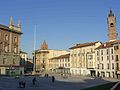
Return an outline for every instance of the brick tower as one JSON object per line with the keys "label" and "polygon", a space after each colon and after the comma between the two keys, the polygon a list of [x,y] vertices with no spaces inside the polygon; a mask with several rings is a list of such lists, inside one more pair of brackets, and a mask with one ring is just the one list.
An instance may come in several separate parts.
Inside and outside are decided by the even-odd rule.
{"label": "brick tower", "polygon": [[111,9],[110,8],[110,12],[109,12],[107,21],[108,25],[108,37],[109,41],[112,41],[117,40],[118,35],[116,29],[116,18]]}

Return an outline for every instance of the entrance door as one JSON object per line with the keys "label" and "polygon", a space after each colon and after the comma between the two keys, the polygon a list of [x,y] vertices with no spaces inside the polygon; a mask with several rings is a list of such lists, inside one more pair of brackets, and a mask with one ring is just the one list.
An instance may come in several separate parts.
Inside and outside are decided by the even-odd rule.
{"label": "entrance door", "polygon": [[95,70],[91,70],[90,73],[92,77],[95,77]]}

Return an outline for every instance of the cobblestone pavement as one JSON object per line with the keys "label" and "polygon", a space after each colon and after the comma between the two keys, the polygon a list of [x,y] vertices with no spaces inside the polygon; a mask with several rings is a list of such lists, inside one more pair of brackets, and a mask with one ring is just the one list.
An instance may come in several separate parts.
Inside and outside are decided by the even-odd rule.
{"label": "cobblestone pavement", "polygon": [[[98,85],[103,84],[110,82],[114,82],[118,80],[112,79],[96,79],[88,77],[71,77],[65,78],[59,77],[55,77],[56,79],[54,83],[52,83],[51,78],[51,77],[46,78],[44,77],[36,77],[37,81],[36,80],[36,85],[32,85],[32,81],[33,77],[31,76],[23,76],[25,77],[21,77],[17,79],[16,79],[13,77],[0,77],[0,90],[81,90],[81,89],[89,87]],[[26,82],[26,87],[24,88],[19,88],[19,82],[22,80]]]}

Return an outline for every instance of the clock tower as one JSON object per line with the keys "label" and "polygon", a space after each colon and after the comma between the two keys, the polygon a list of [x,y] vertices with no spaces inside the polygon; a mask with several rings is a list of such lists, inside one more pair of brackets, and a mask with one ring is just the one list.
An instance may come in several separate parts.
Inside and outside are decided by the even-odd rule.
{"label": "clock tower", "polygon": [[116,18],[113,13],[111,9],[110,8],[110,12],[109,12],[107,21],[108,23],[108,37],[109,41],[112,41],[117,40],[118,34],[116,30]]}

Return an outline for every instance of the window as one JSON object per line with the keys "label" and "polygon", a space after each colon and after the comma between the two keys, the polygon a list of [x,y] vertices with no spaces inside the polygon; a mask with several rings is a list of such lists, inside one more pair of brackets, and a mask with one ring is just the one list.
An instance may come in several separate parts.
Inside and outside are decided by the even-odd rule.
{"label": "window", "polygon": [[14,43],[18,42],[17,41],[17,37],[15,35],[14,37]]}
{"label": "window", "polygon": [[103,60],[103,55],[101,58],[102,62]]}
{"label": "window", "polygon": [[10,44],[7,43],[8,39],[8,35],[6,33],[4,36],[4,42],[5,40],[4,45],[4,51],[7,52],[8,52],[8,45]]}
{"label": "window", "polygon": [[107,56],[109,54],[109,50],[107,48]]}
{"label": "window", "polygon": [[5,52],[8,52],[8,46],[4,46]]}
{"label": "window", "polygon": [[109,69],[109,64],[107,64],[107,69]]}
{"label": "window", "polygon": [[68,63],[68,67],[70,67],[70,63]]}
{"label": "window", "polygon": [[99,55],[99,51],[97,51],[97,57]]}
{"label": "window", "polygon": [[114,69],[114,63],[112,63],[112,69]]}
{"label": "window", "polygon": [[113,49],[111,49],[111,54],[113,54]]}
{"label": "window", "polygon": [[7,41],[8,39],[8,35],[6,33],[4,36],[4,41]]}
{"label": "window", "polygon": [[112,54],[112,60],[114,60],[114,56]]}
{"label": "window", "polygon": [[15,64],[15,59],[13,59],[13,64]]}
{"label": "window", "polygon": [[98,65],[98,70],[99,68],[99,63]]}
{"label": "window", "polygon": [[104,65],[102,63],[102,69],[104,69]]}
{"label": "window", "polygon": [[73,55],[76,57],[76,54]]}
{"label": "window", "polygon": [[70,61],[69,57],[68,59],[68,63]]}
{"label": "window", "polygon": [[45,63],[45,59],[43,57],[42,63]]}
{"label": "window", "polygon": [[109,60],[109,56],[107,56],[107,60]]}
{"label": "window", "polygon": [[115,51],[116,50],[120,49],[119,48],[118,44],[117,46],[114,46]]}
{"label": "window", "polygon": [[65,67],[67,67],[67,64],[65,62]]}
{"label": "window", "polygon": [[116,61],[120,60],[118,59],[118,55],[116,55]]}
{"label": "window", "polygon": [[99,57],[97,57],[98,62],[99,61]]}
{"label": "window", "polygon": [[93,59],[93,55],[88,55],[88,59],[91,59],[89,60]]}
{"label": "window", "polygon": [[3,58],[3,64],[6,64],[7,60],[6,58]]}
{"label": "window", "polygon": [[103,50],[101,50],[101,55],[103,55]]}
{"label": "window", "polygon": [[64,59],[62,59],[62,62],[64,62]]}
{"label": "window", "polygon": [[116,70],[119,70],[119,63],[116,63]]}
{"label": "window", "polygon": [[90,49],[92,53],[93,51],[92,47],[91,49]]}
{"label": "window", "polygon": [[17,53],[17,49],[18,48],[14,47],[14,53]]}

